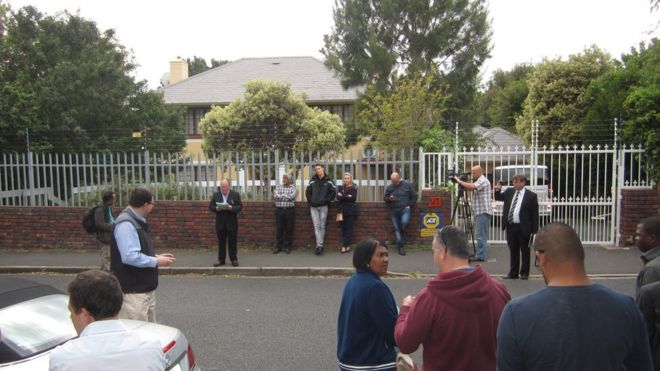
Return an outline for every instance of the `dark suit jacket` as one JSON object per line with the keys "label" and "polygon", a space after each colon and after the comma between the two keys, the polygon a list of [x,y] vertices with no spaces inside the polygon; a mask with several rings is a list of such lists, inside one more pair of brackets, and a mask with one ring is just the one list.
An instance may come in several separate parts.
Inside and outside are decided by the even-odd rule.
{"label": "dark suit jacket", "polygon": [[651,347],[651,351],[654,362],[655,370],[660,370],[660,282],[655,282],[646,285],[640,288],[637,294],[636,301],[644,317]]}
{"label": "dark suit jacket", "polygon": [[230,190],[227,197],[227,203],[232,206],[232,210],[217,208],[216,206],[216,202],[223,203],[223,197],[221,192],[214,193],[209,205],[209,210],[216,214],[216,229],[226,227],[227,230],[238,230],[238,225],[237,214],[242,210],[242,204],[240,194],[232,190]]}
{"label": "dark suit jacket", "polygon": [[[538,217],[539,213],[538,206],[538,199],[536,194],[528,189],[526,188],[522,201],[520,199],[516,202],[522,202],[520,210],[520,225],[523,234],[530,235],[537,232],[538,228]],[[516,191],[514,187],[510,187],[504,192],[495,190],[495,199],[499,201],[504,201],[502,220],[502,229],[504,230],[508,225],[508,217],[512,202]]]}

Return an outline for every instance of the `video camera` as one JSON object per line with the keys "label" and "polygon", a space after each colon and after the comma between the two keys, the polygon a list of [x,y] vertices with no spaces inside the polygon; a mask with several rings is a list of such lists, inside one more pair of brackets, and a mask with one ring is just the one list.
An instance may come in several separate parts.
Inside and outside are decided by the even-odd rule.
{"label": "video camera", "polygon": [[456,172],[455,169],[448,169],[446,173],[447,178],[452,182],[457,184],[457,182],[454,177],[458,177],[461,181],[468,181],[472,173],[468,172]]}

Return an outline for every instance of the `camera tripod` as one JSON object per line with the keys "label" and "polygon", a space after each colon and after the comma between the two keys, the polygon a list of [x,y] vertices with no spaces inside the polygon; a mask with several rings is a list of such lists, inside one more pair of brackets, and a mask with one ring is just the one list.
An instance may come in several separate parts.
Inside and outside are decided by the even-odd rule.
{"label": "camera tripod", "polygon": [[459,185],[458,196],[454,204],[452,215],[450,222],[451,225],[455,224],[456,215],[459,207],[463,210],[460,215],[463,215],[465,222],[463,225],[463,230],[471,241],[473,249],[473,254],[476,254],[474,226],[472,219],[471,207],[467,196],[465,190],[463,186]]}

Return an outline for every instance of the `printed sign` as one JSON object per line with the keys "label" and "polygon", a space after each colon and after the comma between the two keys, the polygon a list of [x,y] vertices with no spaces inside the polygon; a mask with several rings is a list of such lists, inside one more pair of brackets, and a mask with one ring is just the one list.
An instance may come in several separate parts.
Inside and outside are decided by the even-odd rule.
{"label": "printed sign", "polygon": [[442,217],[440,212],[431,212],[427,213],[420,213],[420,237],[433,237],[437,229],[440,225],[441,221],[441,217]]}

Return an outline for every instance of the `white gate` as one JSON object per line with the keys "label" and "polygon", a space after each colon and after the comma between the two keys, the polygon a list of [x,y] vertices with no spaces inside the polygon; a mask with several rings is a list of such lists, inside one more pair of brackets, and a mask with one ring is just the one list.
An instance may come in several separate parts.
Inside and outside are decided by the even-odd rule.
{"label": "white gate", "polygon": [[[644,150],[640,147],[620,147],[604,145],[584,145],[539,147],[534,143],[538,140],[534,137],[533,145],[529,147],[509,147],[465,148],[433,153],[424,153],[421,159],[420,183],[426,188],[442,187],[448,184],[447,170],[452,169],[458,172],[469,172],[473,166],[480,165],[492,186],[501,179],[506,184],[514,173],[522,172],[527,175],[530,187],[539,195],[539,224],[557,221],[567,223],[577,231],[583,243],[617,245],[621,188],[649,188],[655,186],[644,170]],[[505,243],[505,233],[500,229],[501,212],[501,202],[495,202],[493,196],[491,228],[489,228],[489,242]],[[459,207],[456,220],[462,222],[461,208]],[[453,214],[456,201],[452,207]]]}

